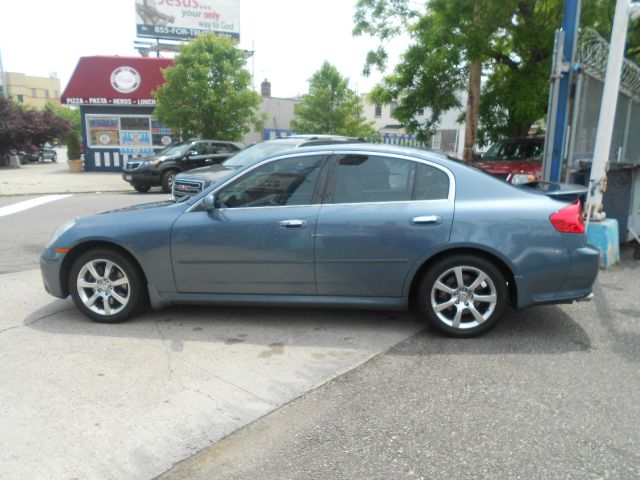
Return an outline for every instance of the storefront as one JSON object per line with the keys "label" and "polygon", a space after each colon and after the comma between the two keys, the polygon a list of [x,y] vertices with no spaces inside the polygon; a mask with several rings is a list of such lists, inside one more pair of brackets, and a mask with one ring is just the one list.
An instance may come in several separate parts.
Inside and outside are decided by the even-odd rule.
{"label": "storefront", "polygon": [[152,153],[165,147],[175,141],[172,131],[152,117],[155,101],[151,93],[164,82],[161,70],[171,65],[172,59],[145,58],[141,57],[96,56],[81,58],[62,97],[62,104],[80,106],[82,126],[82,140],[85,157],[85,171],[120,171],[127,159],[131,157]]}

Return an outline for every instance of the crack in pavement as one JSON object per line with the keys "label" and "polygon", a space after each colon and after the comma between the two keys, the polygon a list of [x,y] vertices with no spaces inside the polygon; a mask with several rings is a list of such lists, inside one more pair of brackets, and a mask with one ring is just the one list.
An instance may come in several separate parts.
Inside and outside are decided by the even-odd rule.
{"label": "crack in pavement", "polygon": [[[215,403],[215,409],[224,416],[235,422],[241,422],[241,418],[227,411],[220,406],[219,400],[214,397],[210,394],[203,392],[196,388],[187,387],[179,378],[173,378],[174,371],[172,367],[172,361],[175,357],[170,350],[165,344],[169,339],[165,336],[160,327],[160,319],[154,323],[160,337],[160,340],[164,347],[163,349],[166,355],[167,360],[168,380],[178,385],[183,389],[190,392],[198,394],[207,398]],[[175,359],[201,371],[210,376],[250,395],[271,406],[271,403],[223,378],[199,366],[180,358]]]}

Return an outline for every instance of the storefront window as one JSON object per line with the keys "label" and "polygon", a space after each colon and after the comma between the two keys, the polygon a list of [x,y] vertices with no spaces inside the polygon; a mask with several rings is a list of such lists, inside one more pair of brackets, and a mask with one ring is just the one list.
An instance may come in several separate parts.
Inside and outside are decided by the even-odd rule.
{"label": "storefront window", "polygon": [[87,133],[89,146],[97,146],[110,147],[119,145],[118,126],[118,117],[112,116],[106,117],[108,116],[87,116]]}
{"label": "storefront window", "polygon": [[150,116],[87,115],[86,119],[88,142],[88,147],[99,147],[129,149],[145,149],[165,147],[174,142],[172,130],[156,120],[152,120]]}

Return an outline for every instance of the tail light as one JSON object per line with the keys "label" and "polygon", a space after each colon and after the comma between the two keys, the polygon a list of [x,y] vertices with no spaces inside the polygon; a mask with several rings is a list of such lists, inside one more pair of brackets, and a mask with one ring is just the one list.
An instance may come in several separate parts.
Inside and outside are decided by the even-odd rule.
{"label": "tail light", "polygon": [[577,199],[575,202],[555,212],[549,217],[551,222],[557,231],[564,233],[584,233],[585,229],[582,215],[580,202]]}

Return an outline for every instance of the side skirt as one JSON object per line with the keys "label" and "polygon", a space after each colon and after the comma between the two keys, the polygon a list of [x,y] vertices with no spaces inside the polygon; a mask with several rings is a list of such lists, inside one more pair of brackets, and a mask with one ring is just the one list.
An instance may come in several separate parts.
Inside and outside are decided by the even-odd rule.
{"label": "side skirt", "polygon": [[150,303],[153,308],[161,308],[168,305],[190,304],[197,305],[240,305],[290,307],[314,307],[371,309],[396,311],[408,309],[408,299],[403,297],[358,297],[324,296],[274,295],[251,295],[184,293],[160,294],[154,285],[148,284]]}

